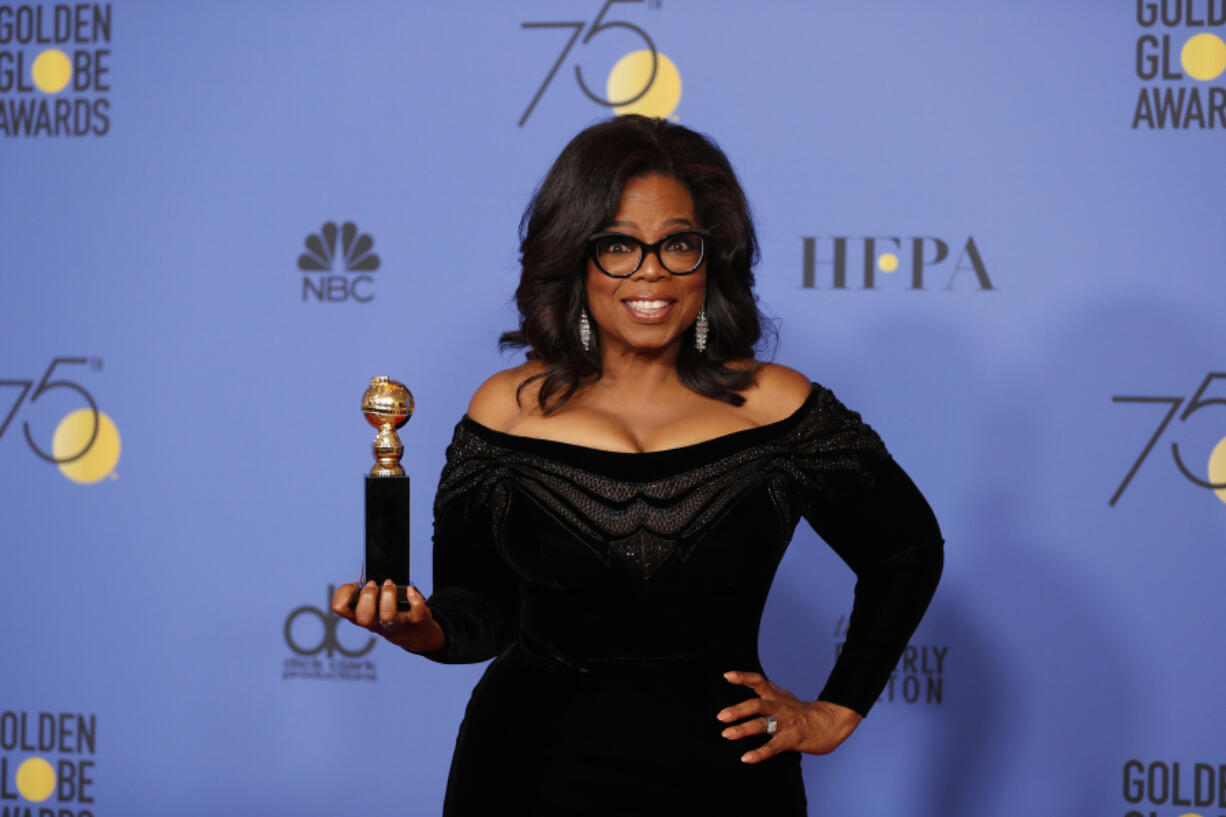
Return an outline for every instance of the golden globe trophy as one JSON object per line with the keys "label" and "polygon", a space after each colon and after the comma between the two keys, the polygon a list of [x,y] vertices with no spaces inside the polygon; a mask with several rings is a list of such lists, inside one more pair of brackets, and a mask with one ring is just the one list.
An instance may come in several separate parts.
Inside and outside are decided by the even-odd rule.
{"label": "golden globe trophy", "polygon": [[372,379],[362,398],[362,411],[367,421],[379,430],[372,445],[375,463],[365,478],[365,560],[360,584],[373,580],[380,586],[389,578],[396,584],[398,607],[408,610],[407,589],[409,584],[410,548],[410,481],[400,463],[404,447],[396,432],[411,416],[415,408],[412,393],[401,383],[381,375]]}

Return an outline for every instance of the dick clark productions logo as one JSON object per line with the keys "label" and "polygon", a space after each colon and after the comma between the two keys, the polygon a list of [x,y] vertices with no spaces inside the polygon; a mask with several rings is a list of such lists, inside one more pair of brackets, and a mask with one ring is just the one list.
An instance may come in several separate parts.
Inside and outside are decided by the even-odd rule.
{"label": "dick clark productions logo", "polygon": [[342,632],[357,632],[357,628],[352,627],[330,609],[331,599],[335,592],[335,586],[328,586],[324,606],[302,605],[291,611],[285,619],[283,633],[285,642],[294,655],[283,660],[282,679],[352,680],[377,681],[375,664],[366,657],[375,646],[376,638],[371,635],[362,646],[352,647],[346,646],[341,639]]}

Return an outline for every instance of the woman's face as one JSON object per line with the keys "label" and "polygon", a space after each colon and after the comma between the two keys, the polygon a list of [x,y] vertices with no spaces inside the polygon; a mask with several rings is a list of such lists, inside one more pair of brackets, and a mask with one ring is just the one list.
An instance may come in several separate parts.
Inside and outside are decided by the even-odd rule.
{"label": "woman's face", "polygon": [[[608,277],[588,258],[586,280],[588,305],[599,350],[606,352],[662,350],[679,343],[682,333],[694,323],[704,302],[706,282],[706,263],[689,275],[673,275],[662,267],[656,253],[647,253],[638,270],[626,278]],[[702,228],[696,217],[693,199],[684,185],[670,177],[653,174],[629,180],[624,187],[618,211],[611,222],[601,226],[601,231],[620,232],[651,244],[670,234],[689,228]]]}

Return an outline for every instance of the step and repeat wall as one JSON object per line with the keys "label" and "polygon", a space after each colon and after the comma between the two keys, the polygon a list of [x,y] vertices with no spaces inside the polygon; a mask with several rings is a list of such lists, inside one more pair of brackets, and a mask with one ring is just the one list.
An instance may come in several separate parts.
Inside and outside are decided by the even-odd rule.
{"label": "step and repeat wall", "polygon": [[[514,325],[518,218],[556,153],[582,126],[629,111],[667,117],[712,135],[729,154],[751,199],[763,243],[757,293],[779,336],[762,354],[803,371],[865,415],[931,500],[949,544],[944,583],[871,716],[835,755],[804,759],[812,815],[1226,815],[1226,710],[1222,599],[1226,560],[1226,244],[1221,197],[1226,168],[1226,2],[1219,0],[768,2],[633,0],[163,2],[119,0],[105,3],[0,3],[0,716],[0,811],[3,815],[438,814],[458,722],[482,666],[439,666],[399,651],[327,612],[333,586],[357,578],[362,556],[363,484],[373,434],[358,410],[369,376],[390,374],[414,390],[418,410],[401,434],[414,487],[412,573],[429,590],[432,495],[453,428],[483,378],[520,360],[496,349],[498,333]],[[808,698],[820,689],[844,637],[854,576],[803,524],[770,593],[760,648],[774,681]]]}

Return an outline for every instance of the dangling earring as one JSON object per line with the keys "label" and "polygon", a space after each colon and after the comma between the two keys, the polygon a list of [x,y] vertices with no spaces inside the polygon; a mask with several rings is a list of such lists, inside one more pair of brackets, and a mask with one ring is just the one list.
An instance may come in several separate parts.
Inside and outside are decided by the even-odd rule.
{"label": "dangling earring", "polygon": [[581,344],[584,351],[591,351],[592,342],[591,329],[587,313],[585,308],[581,308],[581,312],[579,320],[579,335]]}
{"label": "dangling earring", "polygon": [[704,303],[698,315],[695,326],[695,347],[698,352],[704,352],[706,348],[709,330],[709,325]]}

